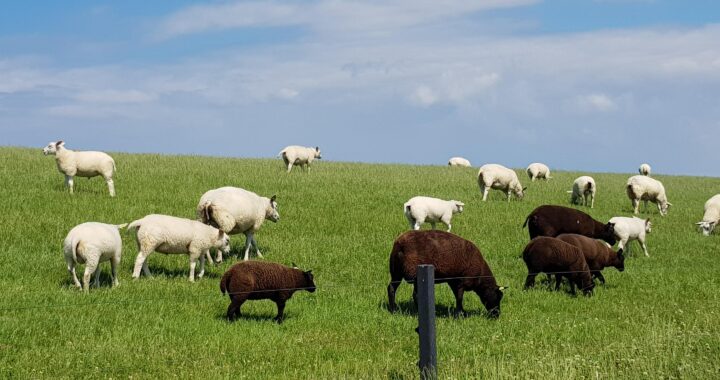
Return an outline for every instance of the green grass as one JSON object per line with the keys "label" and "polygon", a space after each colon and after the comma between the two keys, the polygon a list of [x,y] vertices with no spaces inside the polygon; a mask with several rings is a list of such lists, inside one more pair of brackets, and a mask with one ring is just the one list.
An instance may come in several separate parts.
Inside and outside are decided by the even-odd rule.
{"label": "green grass", "polygon": [[[720,235],[704,237],[692,225],[701,218],[704,201],[720,191],[720,179],[656,175],[664,183],[673,206],[663,219],[654,207],[649,213],[655,227],[647,242],[651,257],[645,258],[635,241],[624,273],[606,269],[607,286],[597,286],[593,297],[575,297],[543,287],[522,292],[526,269],[519,256],[529,237],[521,225],[526,215],[539,204],[567,204],[571,183],[580,173],[554,171],[550,182],[530,183],[523,172],[520,177],[529,187],[524,201],[505,202],[501,194],[493,191],[488,202],[481,202],[474,169],[421,166],[318,162],[309,173],[284,173],[281,160],[114,154],[119,169],[115,180],[118,197],[111,199],[101,178],[75,180],[76,194],[68,195],[52,158],[42,156],[39,149],[1,148],[0,153],[0,291],[0,376],[14,378],[282,378],[417,378],[417,319],[409,306],[412,287],[402,284],[397,295],[405,313],[392,315],[385,309],[389,254],[393,239],[408,228],[401,205],[413,195],[426,195],[465,201],[465,212],[454,217],[452,231],[478,244],[501,286],[508,284],[499,321],[486,320],[476,294],[466,294],[465,306],[473,315],[459,320],[448,316],[455,301],[447,285],[437,286],[439,377],[444,378],[716,378],[720,377]],[[236,255],[210,271],[200,282],[188,283],[188,257],[153,254],[148,261],[154,276],[133,281],[130,275],[137,250],[132,234],[125,232],[119,288],[109,288],[109,264],[104,262],[101,287],[86,295],[71,287],[60,244],[74,225],[88,221],[124,223],[154,212],[192,218],[199,197],[206,190],[226,185],[242,187],[266,196],[278,194],[280,223],[266,222],[256,237],[267,260],[314,269],[318,292],[299,292],[288,303],[284,325],[271,322],[276,310],[272,301],[251,301],[242,306],[245,317],[231,324],[223,319],[229,300],[219,293],[219,277],[237,259]],[[595,210],[581,208],[600,220],[632,213],[623,189],[628,174],[595,174],[599,190]],[[243,248],[244,236],[232,238],[234,252]]]}

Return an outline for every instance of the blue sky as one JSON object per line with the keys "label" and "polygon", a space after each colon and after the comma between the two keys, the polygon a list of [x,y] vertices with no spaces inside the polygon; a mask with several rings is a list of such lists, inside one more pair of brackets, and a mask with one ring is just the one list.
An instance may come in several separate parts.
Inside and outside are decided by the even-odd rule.
{"label": "blue sky", "polygon": [[520,168],[538,160],[558,169],[594,171],[633,172],[641,162],[649,162],[658,173],[720,176],[720,19],[720,1],[604,0],[488,0],[484,1],[432,0],[358,1],[130,1],[116,2],[84,1],[38,1],[4,2],[0,7],[0,145],[42,146],[61,138],[73,149],[257,157],[272,157],[287,144],[320,146],[327,160],[444,164],[450,156],[465,156],[477,166],[492,162]]}

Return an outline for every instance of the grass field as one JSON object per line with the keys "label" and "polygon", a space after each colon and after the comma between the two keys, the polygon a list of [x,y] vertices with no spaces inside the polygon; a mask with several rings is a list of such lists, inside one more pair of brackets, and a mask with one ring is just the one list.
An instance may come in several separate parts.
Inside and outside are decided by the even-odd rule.
{"label": "grass field", "polygon": [[[478,244],[501,286],[508,284],[499,320],[488,320],[476,295],[467,293],[464,303],[471,317],[452,319],[453,296],[446,285],[437,286],[439,376],[443,378],[687,378],[720,378],[720,233],[705,238],[694,228],[706,199],[720,191],[720,179],[656,175],[664,183],[673,206],[663,219],[654,207],[648,213],[655,227],[647,242],[651,257],[646,258],[635,241],[623,274],[610,267],[604,272],[608,285],[596,287],[593,297],[575,297],[540,286],[530,291],[521,291],[527,268],[518,257],[529,237],[521,225],[526,215],[539,204],[567,204],[572,180],[582,173],[554,171],[550,182],[530,183],[523,172],[520,179],[529,186],[524,201],[505,202],[501,194],[493,191],[488,202],[481,202],[474,169],[421,166],[318,162],[309,173],[284,173],[281,160],[114,154],[118,169],[115,181],[118,197],[111,199],[102,179],[75,179],[75,196],[67,194],[52,157],[43,157],[39,149],[0,148],[0,291],[0,376],[8,378],[364,378],[412,379],[417,377],[417,320],[411,305],[411,287],[403,283],[397,296],[404,313],[392,315],[386,310],[387,263],[393,239],[408,228],[401,205],[415,194],[465,201],[465,212],[454,217],[452,231]],[[219,294],[219,276],[237,260],[237,255],[214,267],[198,283],[188,283],[188,256],[150,255],[149,264],[154,276],[133,281],[130,276],[137,249],[132,234],[125,232],[119,288],[109,288],[109,262],[102,265],[101,287],[86,295],[72,287],[61,250],[62,239],[73,226],[87,220],[121,224],[154,212],[192,218],[201,193],[225,185],[242,187],[267,196],[277,193],[281,220],[276,224],[267,221],[255,238],[267,260],[314,269],[317,293],[298,292],[288,303],[284,325],[272,323],[276,305],[269,301],[247,302],[243,307],[244,317],[232,324],[223,319],[229,300]],[[600,220],[631,213],[630,202],[623,193],[628,174],[594,174],[599,189],[595,210],[581,208]],[[233,251],[242,249],[244,236],[234,236]]]}

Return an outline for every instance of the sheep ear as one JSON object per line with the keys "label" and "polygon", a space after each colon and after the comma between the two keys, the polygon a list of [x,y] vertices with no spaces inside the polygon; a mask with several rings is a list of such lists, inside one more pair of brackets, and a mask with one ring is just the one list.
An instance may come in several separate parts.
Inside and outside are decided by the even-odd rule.
{"label": "sheep ear", "polygon": [[292,262],[291,265],[292,265],[294,269],[299,269],[299,268],[295,262]]}
{"label": "sheep ear", "polygon": [[498,289],[502,291],[503,290],[505,290],[509,288],[509,286],[500,286]]}
{"label": "sheep ear", "polygon": [[57,146],[55,147],[59,147],[63,145],[64,145],[64,141],[60,140],[58,141],[57,141],[55,145]]}
{"label": "sheep ear", "polygon": [[667,206],[673,206],[673,204],[669,202],[667,202]]}
{"label": "sheep ear", "polygon": [[703,225],[703,222],[698,222],[696,223],[694,224],[696,225]]}
{"label": "sheep ear", "polygon": [[527,187],[523,187],[522,190],[524,193],[525,189],[526,191],[528,187],[526,186]]}
{"label": "sheep ear", "polygon": [[272,201],[270,202],[275,202],[276,200],[276,195],[273,195],[270,200]]}
{"label": "sheep ear", "polygon": [[220,229],[218,229],[218,237],[221,238],[223,237],[224,233],[225,232]]}
{"label": "sheep ear", "polygon": [[620,257],[624,256],[623,255],[623,249],[621,248],[617,251],[617,255]]}
{"label": "sheep ear", "polygon": [[319,151],[320,150],[318,146],[316,146],[315,149],[317,151]]}

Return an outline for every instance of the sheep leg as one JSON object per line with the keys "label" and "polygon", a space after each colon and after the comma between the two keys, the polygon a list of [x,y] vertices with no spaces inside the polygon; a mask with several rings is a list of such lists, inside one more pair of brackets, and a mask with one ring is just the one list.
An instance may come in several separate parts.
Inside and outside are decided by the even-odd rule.
{"label": "sheep leg", "polygon": [[597,271],[593,272],[593,277],[598,279],[600,282],[600,283],[604,285],[606,282],[604,277],[600,271]]}
{"label": "sheep leg", "polygon": [[431,229],[434,230],[435,230],[436,226],[436,222],[430,222],[431,226]]}
{"label": "sheep leg", "polygon": [[141,268],[147,276],[150,276],[149,270],[147,267],[147,263],[146,261],[149,255],[149,254],[141,250],[138,254],[135,263],[133,271],[132,277],[136,279],[140,277]]}
{"label": "sheep leg", "polygon": [[67,268],[72,277],[74,285],[79,288],[83,287],[77,277],[75,267],[75,263],[72,259],[68,259],[70,260],[67,260]]}
{"label": "sheep leg", "polygon": [[450,223],[446,223],[447,227],[447,232],[451,232],[451,225]]}
{"label": "sheep leg", "polygon": [[594,208],[594,195],[592,195],[590,196],[591,200],[591,209]]}
{"label": "sheep leg", "polygon": [[244,249],[244,259],[242,260],[246,261],[249,260],[249,252],[251,247],[252,239],[252,234],[251,232],[247,232],[245,233],[246,239],[246,243]]}
{"label": "sheep leg", "polygon": [[286,300],[282,299],[276,301],[277,308],[278,312],[276,318],[275,316],[275,321],[279,324],[283,323],[284,315],[284,310],[286,302]]}
{"label": "sheep leg", "polygon": [[98,266],[94,273],[95,274],[94,285],[95,288],[99,288],[100,284],[100,277],[101,269],[98,264]]}
{"label": "sheep leg", "polygon": [[209,262],[214,264],[215,262],[212,257],[209,249],[205,252],[206,260]]}
{"label": "sheep leg", "polygon": [[485,201],[486,201],[489,190],[489,187],[485,186],[481,186],[481,190],[483,194],[483,196],[482,200]]}
{"label": "sheep leg", "polygon": [[644,239],[638,239],[646,257],[649,257],[649,253],[648,253],[646,245]]}
{"label": "sheep leg", "polygon": [[509,202],[511,201],[511,197],[512,193],[509,189],[507,192],[507,201]]}
{"label": "sheep leg", "polygon": [[390,312],[394,312],[397,310],[396,297],[396,291],[400,284],[401,280],[392,279],[390,283],[387,288],[388,300],[388,309]]}
{"label": "sheep leg", "polygon": [[263,256],[260,251],[256,241],[254,238],[254,233],[252,236],[252,244],[254,247],[258,258],[263,258]]}
{"label": "sheep leg", "polygon": [[459,317],[466,314],[464,310],[463,305],[464,289],[457,284],[458,283],[454,283],[450,285],[456,300],[456,307],[454,313],[454,317]]}
{"label": "sheep leg", "polygon": [[639,210],[638,211],[639,205],[639,200],[635,199],[632,200],[633,210],[633,214],[638,214]]}
{"label": "sheep leg", "polygon": [[245,302],[246,298],[241,296],[231,296],[231,302],[227,310],[226,318],[230,321],[234,321],[236,318],[236,316],[240,316],[240,309],[243,303]]}
{"label": "sheep leg", "polygon": [[643,201],[644,205],[644,212],[647,213],[648,211],[648,201],[646,200]]}
{"label": "sheep leg", "polygon": [[556,274],[555,277],[555,291],[559,291],[561,286],[563,276],[560,274]]}
{"label": "sheep leg", "polygon": [[74,192],[74,185],[73,176],[66,175],[65,178],[65,183],[69,190],[70,194],[73,194]]}
{"label": "sheep leg", "polygon": [[534,287],[535,283],[535,279],[537,275],[537,273],[529,273],[526,278],[525,284],[524,285],[524,289],[528,289]]}
{"label": "sheep leg", "polygon": [[190,282],[194,282],[195,274],[195,270],[197,262],[197,259],[199,255],[198,253],[190,253],[189,257],[190,261],[190,269],[189,278]]}
{"label": "sheep leg", "polygon": [[115,196],[115,192],[114,183],[112,179],[113,178],[106,178],[106,181],[108,188],[110,196],[113,197]]}
{"label": "sheep leg", "polygon": [[98,264],[97,260],[91,257],[87,259],[83,279],[83,289],[86,293],[89,292],[90,279],[92,275],[97,269]]}
{"label": "sheep leg", "polygon": [[118,286],[119,282],[117,272],[120,262],[120,254],[118,251],[111,259],[111,266],[112,282],[112,286]]}
{"label": "sheep leg", "polygon": [[206,256],[210,256],[209,249],[207,250],[206,250],[204,256],[202,253],[200,256],[200,273],[198,274],[198,278],[202,278],[203,277],[205,272],[205,268]]}

